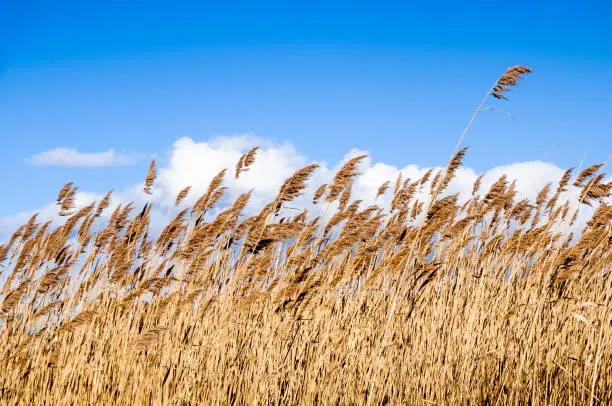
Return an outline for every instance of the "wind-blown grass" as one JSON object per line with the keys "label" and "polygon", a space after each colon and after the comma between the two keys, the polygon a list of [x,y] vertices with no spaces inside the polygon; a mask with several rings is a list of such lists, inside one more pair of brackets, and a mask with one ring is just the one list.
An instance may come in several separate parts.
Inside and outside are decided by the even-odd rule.
{"label": "wind-blown grass", "polygon": [[[513,185],[503,176],[487,190],[480,190],[480,177],[475,183],[473,196],[465,203],[443,192],[463,160],[465,150],[458,151],[440,173],[427,172],[421,179],[398,179],[380,186],[377,195],[392,194],[391,208],[362,207],[349,193],[362,156],[349,160],[327,186],[318,189],[313,199],[333,212],[331,218],[314,217],[308,210],[287,216],[283,207],[303,193],[316,164],[300,169],[282,185],[277,197],[252,217],[243,215],[251,193],[240,196],[213,217],[209,212],[224,200],[223,169],[192,207],[186,207],[155,237],[150,233],[150,203],[135,212],[133,205],[117,206],[104,227],[94,231],[92,225],[110,205],[110,193],[97,204],[74,210],[75,185],[65,185],[57,199],[65,224],[38,223],[36,216],[17,230],[0,252],[5,282],[0,295],[0,399],[6,404],[248,404],[261,403],[300,404],[401,404],[560,404],[607,403],[612,401],[612,277],[612,207],[602,202],[610,197],[612,184],[603,182],[601,165],[566,174],[556,185],[545,186],[534,201],[518,199]],[[563,232],[576,221],[577,211],[560,198],[571,184],[580,189],[580,203],[598,207],[588,223],[576,238]],[[235,177],[254,163],[256,148],[238,162]],[[156,172],[152,163],[144,185],[151,194]],[[426,202],[417,199],[418,190],[431,190]],[[180,207],[189,191],[186,187],[175,200]]]}

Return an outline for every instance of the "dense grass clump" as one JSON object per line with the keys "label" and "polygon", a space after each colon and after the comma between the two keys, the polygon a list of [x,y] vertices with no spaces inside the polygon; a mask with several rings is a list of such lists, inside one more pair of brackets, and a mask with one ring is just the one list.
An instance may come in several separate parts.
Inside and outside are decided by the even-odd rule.
{"label": "dense grass clump", "polygon": [[[349,160],[313,197],[322,209],[291,213],[284,207],[303,193],[316,165],[306,166],[284,182],[276,198],[250,218],[244,215],[250,192],[223,207],[225,169],[213,179],[208,189],[191,207],[186,207],[155,237],[150,230],[151,203],[135,211],[133,205],[117,206],[107,222],[98,220],[111,203],[111,193],[96,204],[74,210],[75,186],[69,183],[60,192],[57,201],[64,224],[39,223],[34,215],[0,250],[4,284],[0,296],[0,401],[7,404],[402,404],[603,404],[612,402],[612,225],[612,207],[603,202],[612,194],[598,165],[577,172],[567,171],[560,181],[544,188],[534,201],[518,199],[513,184],[503,176],[487,190],[481,190],[479,178],[467,203],[445,192],[466,152],[459,149],[440,172],[428,171],[421,179],[401,179],[381,185],[379,194],[392,196],[390,208],[366,207],[351,199],[351,188],[363,156]],[[568,235],[567,228],[575,223],[580,205],[596,206],[594,214],[578,235]],[[257,157],[255,148],[239,160],[234,176],[249,169]],[[146,192],[151,194],[157,170],[153,162],[145,181]],[[563,198],[570,187],[578,193],[579,206],[572,206]],[[191,189],[185,188],[175,199],[180,208]],[[514,86],[515,76],[497,84]],[[496,88],[494,97],[502,96],[506,88]],[[310,212],[332,214],[317,217]]]}

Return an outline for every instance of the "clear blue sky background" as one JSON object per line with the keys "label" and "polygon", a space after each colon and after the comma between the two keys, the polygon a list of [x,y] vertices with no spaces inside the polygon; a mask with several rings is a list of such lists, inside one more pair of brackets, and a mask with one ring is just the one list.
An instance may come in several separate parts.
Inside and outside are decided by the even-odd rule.
{"label": "clear blue sky background", "polygon": [[132,167],[102,168],[48,168],[27,165],[26,157],[55,147],[71,147],[83,152],[98,152],[110,149],[133,154],[163,154],[179,136],[189,136],[201,141],[217,134],[249,132],[278,141],[290,141],[308,158],[335,163],[352,147],[370,151],[374,160],[401,166],[406,164],[443,165],[469,117],[491,82],[510,65],[527,64],[535,71],[498,106],[514,114],[516,122],[494,112],[481,115],[465,142],[472,146],[465,163],[479,171],[514,162],[541,159],[555,143],[564,142],[547,157],[562,167],[577,165],[589,145],[588,162],[605,161],[612,150],[612,1],[561,2],[546,2],[332,2],[153,2],[13,1],[0,4],[0,174],[0,216],[38,207],[52,199],[65,180],[74,180],[86,189],[101,192],[135,183],[146,172],[147,159]]}

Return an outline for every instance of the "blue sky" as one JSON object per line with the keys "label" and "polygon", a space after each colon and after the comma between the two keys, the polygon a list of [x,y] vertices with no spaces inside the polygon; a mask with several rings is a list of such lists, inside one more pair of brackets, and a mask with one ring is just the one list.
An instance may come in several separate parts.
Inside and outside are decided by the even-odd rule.
{"label": "blue sky", "polygon": [[[495,105],[512,113],[516,120],[489,111],[479,117],[465,143],[472,146],[465,163],[479,172],[500,165],[542,159],[555,143],[563,143],[545,157],[560,167],[577,166],[588,148],[587,163],[605,161],[612,152],[612,37],[610,1],[505,3],[501,2],[266,2],[121,2],[23,1],[0,5],[0,172],[4,174],[1,182],[0,217],[36,208],[53,199],[58,189],[69,179],[95,192],[125,187],[141,180],[152,155],[160,156],[161,163],[175,140],[185,135],[201,142],[215,135],[250,132],[276,142],[289,142],[306,157],[336,164],[352,147],[370,151],[373,160],[399,166],[412,163],[422,166],[443,165],[483,93],[504,69],[515,64],[527,64],[535,71],[509,93],[510,100]],[[58,147],[92,153],[112,150],[137,158],[133,166],[71,168],[30,165],[28,157]]]}

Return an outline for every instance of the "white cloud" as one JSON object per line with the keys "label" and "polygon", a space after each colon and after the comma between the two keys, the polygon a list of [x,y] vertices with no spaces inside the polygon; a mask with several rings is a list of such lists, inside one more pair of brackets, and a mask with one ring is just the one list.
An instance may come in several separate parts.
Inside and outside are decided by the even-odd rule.
{"label": "white cloud", "polygon": [[225,179],[225,184],[230,188],[230,194],[235,196],[254,188],[253,200],[262,204],[275,196],[282,182],[296,170],[304,166],[308,163],[306,158],[298,154],[290,144],[278,145],[270,145],[261,148],[258,152],[255,164],[247,171],[242,173],[238,179],[234,179],[234,168],[241,154],[258,145],[266,145],[266,141],[254,137],[237,136],[212,139],[210,142],[196,142],[189,138],[182,138],[175,142],[170,154],[168,167],[160,168],[155,190],[159,197],[159,201],[162,205],[171,206],[174,202],[175,197],[184,186],[192,185],[192,190],[186,202],[194,202],[207,188],[209,183],[216,174],[224,168],[228,169]]}
{"label": "white cloud", "polygon": [[133,157],[126,155],[116,153],[112,148],[105,152],[91,153],[78,152],[75,148],[56,148],[36,154],[25,160],[30,164],[38,166],[51,166],[74,167],[93,167],[116,166],[127,165],[134,162]]}
{"label": "white cloud", "polygon": [[[139,209],[144,203],[153,199],[155,204],[152,219],[155,230],[159,228],[179,210],[174,207],[175,196],[186,186],[193,186],[184,204],[193,204],[206,189],[211,179],[223,168],[228,169],[224,184],[229,187],[228,197],[230,201],[253,188],[253,194],[246,211],[253,213],[275,197],[284,180],[298,169],[312,162],[288,144],[276,144],[249,134],[229,137],[218,137],[202,143],[186,137],[176,141],[169,152],[167,165],[159,168],[159,175],[153,189],[153,197],[143,194],[141,183],[113,194],[113,204],[135,202],[135,210]],[[484,193],[504,173],[510,181],[515,180],[518,199],[527,198],[534,199],[538,192],[549,182],[557,182],[565,171],[551,163],[536,161],[519,163],[493,168],[485,173],[480,193]],[[375,203],[387,208],[391,199],[391,192],[374,202],[378,187],[386,181],[394,182],[400,172],[403,178],[419,179],[429,168],[410,165],[400,168],[380,162],[375,162],[369,157],[362,161],[360,168],[361,175],[357,179],[353,188],[353,199],[362,199],[364,205]],[[311,200],[315,189],[322,183],[328,183],[343,161],[334,166],[319,162],[321,167],[314,172],[305,195],[290,204],[296,208],[308,207],[313,212]],[[473,184],[479,174],[470,168],[463,167],[458,170],[455,177],[447,189],[447,193],[458,193],[464,202],[471,194]],[[242,173],[239,179],[234,179],[234,167],[240,155],[257,145],[261,146],[254,164],[247,172]],[[33,212],[25,212],[9,217],[0,218],[0,241],[7,238],[10,233],[29,218]],[[102,197],[97,195],[80,191],[77,195],[77,205],[81,207]],[[56,206],[52,203],[42,207],[39,220],[55,218]],[[582,207],[577,227],[584,225],[592,212],[592,208]],[[573,207],[577,207],[576,189],[562,196],[571,200]],[[346,156],[345,160],[365,152],[352,149]],[[423,190],[420,195],[423,200],[428,190]],[[112,205],[107,211],[108,216],[112,210]]]}

